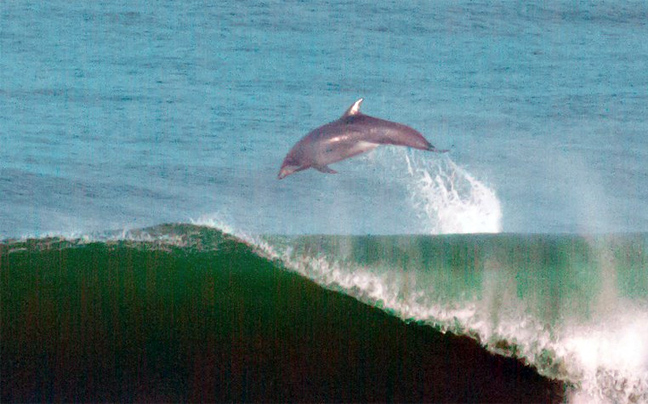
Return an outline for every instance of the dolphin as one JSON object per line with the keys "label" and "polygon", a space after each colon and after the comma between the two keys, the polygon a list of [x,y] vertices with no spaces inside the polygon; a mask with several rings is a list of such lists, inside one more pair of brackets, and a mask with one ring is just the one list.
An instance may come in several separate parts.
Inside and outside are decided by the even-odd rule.
{"label": "dolphin", "polygon": [[431,144],[417,131],[405,125],[398,123],[369,116],[360,112],[360,106],[364,98],[360,98],[348,108],[341,118],[337,120],[314,129],[294,145],[283,161],[277,179],[282,179],[296,172],[312,168],[324,173],[334,174],[338,172],[330,168],[329,164],[341,161],[374,149],[380,145],[390,145],[405,146],[423,150],[443,153],[449,150],[439,150]]}

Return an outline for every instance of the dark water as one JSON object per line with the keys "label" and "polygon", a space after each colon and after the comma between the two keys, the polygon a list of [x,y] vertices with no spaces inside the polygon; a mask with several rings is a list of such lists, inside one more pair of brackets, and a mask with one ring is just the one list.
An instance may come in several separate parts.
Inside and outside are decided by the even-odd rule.
{"label": "dark water", "polygon": [[[189,225],[167,225],[136,231],[75,239],[52,238],[5,242],[1,245],[2,307],[3,397],[20,399],[115,400],[145,399],[186,400],[308,400],[309,395],[325,401],[442,401],[521,401],[526,393],[553,399],[564,394],[571,402],[601,401],[640,402],[647,396],[648,360],[645,341],[648,304],[648,244],[646,234],[606,235],[587,237],[565,235],[318,236],[245,238],[245,242],[212,228]],[[534,368],[524,370],[513,357]]]}
{"label": "dark water", "polygon": [[403,321],[345,295],[328,291],[256,253],[253,248],[216,230],[191,226],[162,226],[147,232],[156,236],[148,241],[126,241],[85,242],[80,240],[42,239],[0,244],[0,261],[2,341],[1,401],[257,401],[357,401],[548,402],[558,402],[564,393],[564,384],[543,378],[516,360],[490,354],[471,339],[442,333],[432,327]]}

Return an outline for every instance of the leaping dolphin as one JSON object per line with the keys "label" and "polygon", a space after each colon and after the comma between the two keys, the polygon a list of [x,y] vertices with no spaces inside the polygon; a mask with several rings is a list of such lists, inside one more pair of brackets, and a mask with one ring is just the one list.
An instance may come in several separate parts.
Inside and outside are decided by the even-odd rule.
{"label": "leaping dolphin", "polygon": [[277,179],[282,179],[296,172],[312,168],[324,173],[337,174],[328,165],[374,149],[381,144],[404,146],[440,153],[449,151],[437,149],[432,145],[417,131],[405,125],[365,115],[359,111],[364,98],[360,98],[347,109],[340,119],[316,128],[296,143],[284,159]]}

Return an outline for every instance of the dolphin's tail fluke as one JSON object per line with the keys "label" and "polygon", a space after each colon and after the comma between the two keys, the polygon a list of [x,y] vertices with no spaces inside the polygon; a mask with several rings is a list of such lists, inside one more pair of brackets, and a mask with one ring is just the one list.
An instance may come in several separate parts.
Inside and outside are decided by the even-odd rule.
{"label": "dolphin's tail fluke", "polygon": [[437,153],[446,153],[450,151],[450,149],[438,149],[432,145],[430,144],[427,149],[429,151],[431,151]]}

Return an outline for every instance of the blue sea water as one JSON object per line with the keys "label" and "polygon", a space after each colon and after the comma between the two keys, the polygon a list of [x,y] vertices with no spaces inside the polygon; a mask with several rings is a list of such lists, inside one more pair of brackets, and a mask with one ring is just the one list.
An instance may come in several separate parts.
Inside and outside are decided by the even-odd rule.
{"label": "blue sea water", "polygon": [[[539,2],[434,1],[222,2],[173,1],[41,2],[0,2],[0,239],[29,236],[85,234],[176,222],[210,224],[244,234],[324,234],[565,233],[578,234],[648,232],[648,4],[641,2],[562,1]],[[311,169],[278,181],[279,164],[292,145],[314,127],[338,118],[349,105],[362,96],[364,113],[413,126],[437,147],[453,149],[446,156],[389,146],[335,165],[338,175],[324,175]],[[646,297],[644,292],[634,295],[632,306],[639,312],[626,322],[632,343],[644,326]],[[595,348],[609,354],[606,344],[617,337],[604,331]]]}
{"label": "blue sea water", "polygon": [[[421,131],[436,147],[453,147],[448,158],[495,194],[501,205],[484,209],[501,211],[501,225],[464,231],[551,232],[619,232],[648,230],[648,146],[648,80],[647,5],[643,2],[550,1],[542,4],[474,2],[330,2],[315,4],[296,2],[85,2],[2,2],[0,14],[0,237],[66,232],[79,233],[194,219],[212,215],[254,233],[334,233],[377,234],[429,232],[439,220],[412,206],[411,177],[402,178],[403,151],[378,151],[378,156],[338,163],[336,177],[308,171],[277,182],[279,164],[292,145],[312,128],[335,119],[357,98],[364,97],[364,113],[405,123]],[[423,152],[408,152],[432,165],[446,158]]]}

